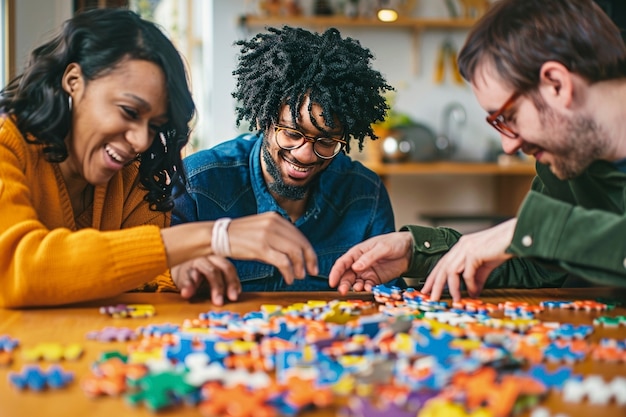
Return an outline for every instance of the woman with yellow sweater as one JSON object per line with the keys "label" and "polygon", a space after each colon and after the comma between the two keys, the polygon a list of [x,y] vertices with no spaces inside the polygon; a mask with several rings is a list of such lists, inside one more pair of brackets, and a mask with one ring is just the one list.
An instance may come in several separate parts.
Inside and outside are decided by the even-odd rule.
{"label": "woman with yellow sweater", "polygon": [[127,9],[98,9],[79,14],[67,21],[57,36],[34,50],[24,71],[0,92],[0,307],[51,306],[107,297],[138,288],[155,291],[180,290],[184,298],[195,292],[200,273],[174,284],[167,273],[168,268],[208,257],[221,279],[210,283],[213,301],[221,305],[224,295],[231,300],[237,299],[240,287],[236,273],[225,257],[261,260],[279,267],[287,281],[317,273],[317,259],[311,245],[295,227],[275,213],[230,220],[190,223],[169,228],[173,186],[184,181],[180,152],[188,140],[191,120],[195,111],[182,61],[176,49],[156,26]]}

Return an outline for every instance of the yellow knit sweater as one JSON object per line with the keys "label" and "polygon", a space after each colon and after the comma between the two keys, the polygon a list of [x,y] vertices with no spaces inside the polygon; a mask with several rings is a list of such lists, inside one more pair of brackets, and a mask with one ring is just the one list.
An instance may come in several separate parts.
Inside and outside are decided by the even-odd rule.
{"label": "yellow knit sweater", "polygon": [[0,116],[0,307],[14,307],[58,305],[113,296],[136,288],[150,282],[150,287],[157,290],[176,289],[167,275],[155,278],[168,270],[166,255],[159,228],[169,226],[170,214],[151,211],[144,200],[145,190],[139,188],[138,163],[131,164],[115,175],[108,184],[95,187],[91,228],[77,229],[69,197],[58,165],[44,161],[41,146],[27,143],[11,119]]}

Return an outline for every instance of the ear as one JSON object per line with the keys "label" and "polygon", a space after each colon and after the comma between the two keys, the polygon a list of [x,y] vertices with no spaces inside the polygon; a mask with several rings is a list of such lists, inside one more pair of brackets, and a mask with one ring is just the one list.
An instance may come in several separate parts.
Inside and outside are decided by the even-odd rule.
{"label": "ear", "polygon": [[77,95],[81,92],[84,86],[84,80],[81,67],[78,63],[70,63],[66,68],[64,73],[62,77],[61,83],[63,90],[75,99]]}
{"label": "ear", "polygon": [[552,106],[570,108],[574,98],[574,90],[575,84],[573,78],[573,74],[561,63],[554,61],[547,61],[541,66],[540,73],[539,91],[545,101]]}

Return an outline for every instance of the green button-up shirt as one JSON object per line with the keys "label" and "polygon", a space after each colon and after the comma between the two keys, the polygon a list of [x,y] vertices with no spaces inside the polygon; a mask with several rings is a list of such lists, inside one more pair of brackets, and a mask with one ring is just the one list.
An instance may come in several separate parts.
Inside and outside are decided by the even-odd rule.
{"label": "green button-up shirt", "polygon": [[[597,160],[583,174],[573,180],[560,180],[552,174],[548,166],[537,163],[537,175],[517,215],[517,223],[513,239],[507,251],[517,256],[494,270],[487,283],[487,287],[519,287],[532,288],[561,285],[569,275],[580,277],[599,285],[626,286],[626,173],[619,170],[614,164]],[[412,232],[414,242],[413,255],[407,277],[425,278],[440,258],[458,241],[461,234],[452,229],[440,227],[405,226],[401,229]]]}

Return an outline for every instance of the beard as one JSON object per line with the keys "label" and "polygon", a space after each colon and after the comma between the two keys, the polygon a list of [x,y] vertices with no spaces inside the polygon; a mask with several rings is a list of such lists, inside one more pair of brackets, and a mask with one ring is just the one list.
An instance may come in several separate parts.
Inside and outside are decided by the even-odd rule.
{"label": "beard", "polygon": [[541,114],[540,119],[542,126],[553,126],[552,133],[553,143],[549,148],[544,148],[555,157],[549,167],[555,176],[562,180],[567,180],[580,176],[590,164],[601,157],[608,148],[608,141],[597,124],[592,119],[581,116],[568,118],[548,108]]}
{"label": "beard", "polygon": [[[265,137],[262,149],[262,157],[265,163],[268,173],[273,180],[273,181],[267,184],[269,191],[274,194],[285,199],[297,201],[302,200],[307,196],[313,182],[310,182],[301,186],[286,184],[283,179],[278,165],[271,155],[269,149],[269,143]],[[286,151],[280,150],[278,155]]]}

